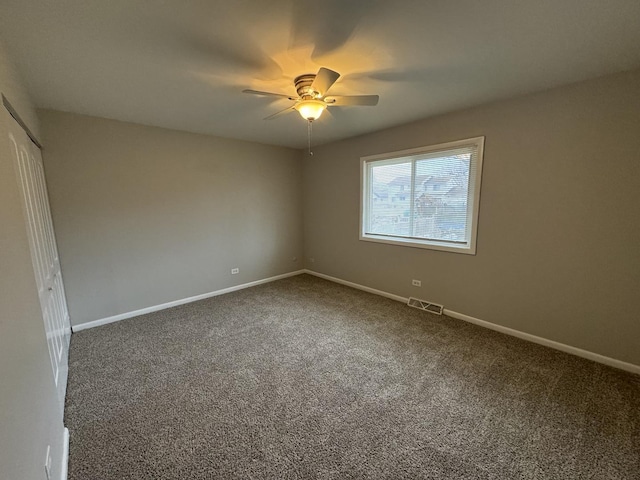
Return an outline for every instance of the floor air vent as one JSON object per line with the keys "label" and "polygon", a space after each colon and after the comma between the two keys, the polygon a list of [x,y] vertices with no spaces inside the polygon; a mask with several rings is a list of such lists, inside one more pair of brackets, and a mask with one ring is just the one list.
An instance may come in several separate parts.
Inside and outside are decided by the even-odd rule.
{"label": "floor air vent", "polygon": [[430,312],[439,315],[443,314],[443,306],[441,305],[422,300],[412,297],[410,297],[408,301],[408,306]]}

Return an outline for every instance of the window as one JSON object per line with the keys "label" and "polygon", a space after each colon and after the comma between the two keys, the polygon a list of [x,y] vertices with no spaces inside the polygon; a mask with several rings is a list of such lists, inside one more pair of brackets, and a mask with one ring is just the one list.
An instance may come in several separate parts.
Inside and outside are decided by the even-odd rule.
{"label": "window", "polygon": [[397,152],[361,158],[362,170],[361,221],[360,240],[370,241],[470,254],[475,254],[477,225],[481,178],[484,136],[470,139]]}

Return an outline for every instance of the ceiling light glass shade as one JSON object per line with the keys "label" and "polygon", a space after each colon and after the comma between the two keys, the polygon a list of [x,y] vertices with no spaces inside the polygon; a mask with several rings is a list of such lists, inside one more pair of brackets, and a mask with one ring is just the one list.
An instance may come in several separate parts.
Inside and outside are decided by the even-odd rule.
{"label": "ceiling light glass shade", "polygon": [[296,105],[295,108],[305,120],[313,121],[319,118],[326,107],[325,103],[319,100],[303,100]]}

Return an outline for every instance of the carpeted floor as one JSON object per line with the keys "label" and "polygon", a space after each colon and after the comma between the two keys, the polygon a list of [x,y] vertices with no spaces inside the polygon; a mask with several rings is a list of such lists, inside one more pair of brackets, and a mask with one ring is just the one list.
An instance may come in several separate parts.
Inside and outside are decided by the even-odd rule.
{"label": "carpeted floor", "polygon": [[69,479],[416,479],[640,479],[640,377],[452,319],[431,315],[393,301],[306,275],[302,275],[74,334],[72,338],[65,422],[71,433]]}

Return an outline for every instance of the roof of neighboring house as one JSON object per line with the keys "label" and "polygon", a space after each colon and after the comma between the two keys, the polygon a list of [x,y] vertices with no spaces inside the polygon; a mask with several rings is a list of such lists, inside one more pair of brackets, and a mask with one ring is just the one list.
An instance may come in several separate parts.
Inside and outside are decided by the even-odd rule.
{"label": "roof of neighboring house", "polygon": [[446,196],[465,196],[467,195],[467,191],[463,188],[460,186],[455,186],[446,192]]}
{"label": "roof of neighboring house", "polygon": [[[390,186],[406,186],[411,184],[411,175],[405,176],[400,176],[393,179],[392,181],[387,184]],[[416,175],[416,183],[420,183],[429,178],[429,175]]]}
{"label": "roof of neighboring house", "polygon": [[388,196],[389,196],[387,192],[376,192],[374,189],[373,195],[378,198],[383,199],[388,198]]}
{"label": "roof of neighboring house", "polygon": [[445,184],[450,181],[452,177],[449,175],[445,176],[431,176],[426,180],[423,183],[423,185]]}

